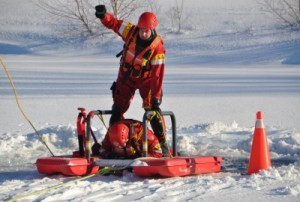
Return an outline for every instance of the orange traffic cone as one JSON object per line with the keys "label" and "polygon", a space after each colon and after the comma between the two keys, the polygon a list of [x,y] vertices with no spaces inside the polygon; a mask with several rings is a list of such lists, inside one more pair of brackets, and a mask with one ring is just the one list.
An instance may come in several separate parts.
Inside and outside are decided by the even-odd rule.
{"label": "orange traffic cone", "polygon": [[259,170],[263,170],[268,169],[271,167],[271,163],[269,149],[263,121],[263,113],[261,112],[257,112],[256,117],[256,121],[254,133],[253,137],[252,146],[248,168],[247,175],[259,172]]}

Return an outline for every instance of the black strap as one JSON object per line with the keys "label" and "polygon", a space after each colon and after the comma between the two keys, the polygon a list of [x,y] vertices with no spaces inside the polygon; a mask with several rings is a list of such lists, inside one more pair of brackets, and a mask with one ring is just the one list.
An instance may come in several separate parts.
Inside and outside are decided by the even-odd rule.
{"label": "black strap", "polygon": [[122,50],[117,54],[116,55],[117,58],[121,56],[123,54],[123,50]]}

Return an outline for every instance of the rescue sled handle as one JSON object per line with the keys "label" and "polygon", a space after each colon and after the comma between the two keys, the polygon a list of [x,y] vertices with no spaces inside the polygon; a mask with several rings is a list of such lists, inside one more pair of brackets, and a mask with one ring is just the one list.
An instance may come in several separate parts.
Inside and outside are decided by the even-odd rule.
{"label": "rescue sled handle", "polygon": [[[86,127],[86,158],[89,160],[91,156],[91,135],[92,131],[91,126],[91,118],[92,118],[96,115],[103,115],[112,114],[112,110],[95,110],[90,112],[87,116]],[[177,141],[176,136],[176,121],[174,113],[170,111],[162,111],[161,114],[163,116],[170,116],[172,125],[172,147],[174,156],[177,156],[177,150],[176,145]],[[143,157],[147,157],[148,150],[147,139],[147,123],[148,117],[154,115],[155,111],[147,111],[144,113],[143,120]]]}
{"label": "rescue sled handle", "polygon": [[[177,150],[176,145],[177,141],[176,136],[176,121],[174,113],[170,111],[162,111],[161,114],[163,116],[170,116],[172,125],[172,143],[173,155],[176,156],[177,156]],[[147,123],[148,117],[153,115],[157,112],[153,111],[147,111],[144,113],[143,120],[143,157],[147,157],[148,150],[147,135]]]}
{"label": "rescue sled handle", "polygon": [[112,114],[112,110],[96,110],[89,112],[89,114],[87,115],[86,128],[86,157],[88,161],[90,161],[91,153],[91,136],[92,132],[91,125],[91,117],[92,119],[95,115],[99,115]]}

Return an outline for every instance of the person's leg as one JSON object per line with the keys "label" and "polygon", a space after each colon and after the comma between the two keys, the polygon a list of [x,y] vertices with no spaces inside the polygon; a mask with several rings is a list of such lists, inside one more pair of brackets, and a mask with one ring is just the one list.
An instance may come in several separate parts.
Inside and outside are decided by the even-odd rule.
{"label": "person's leg", "polygon": [[[166,128],[164,118],[161,114],[161,110],[156,110],[156,114],[157,113],[150,121],[151,126],[156,137],[158,138],[162,151],[164,157],[170,157],[172,156],[166,139]],[[141,88],[140,89],[140,94],[143,100],[143,106],[145,110],[145,111],[150,110],[152,109],[150,98],[151,100],[151,91]]]}
{"label": "person's leg", "polygon": [[165,124],[164,117],[162,116],[160,111],[156,111],[157,114],[151,119],[150,123],[154,133],[158,139],[161,147],[162,151],[164,157],[170,157],[172,156],[170,150],[169,146],[167,142],[166,132],[166,128]]}
{"label": "person's leg", "polygon": [[122,119],[124,119],[124,114],[128,109],[133,98],[134,97],[135,89],[129,85],[128,86],[128,81],[125,85],[121,82],[117,81],[116,86],[115,84],[115,89],[113,90],[114,94],[113,95],[113,99],[114,103],[112,107],[112,114],[110,118],[110,125],[119,121]]}

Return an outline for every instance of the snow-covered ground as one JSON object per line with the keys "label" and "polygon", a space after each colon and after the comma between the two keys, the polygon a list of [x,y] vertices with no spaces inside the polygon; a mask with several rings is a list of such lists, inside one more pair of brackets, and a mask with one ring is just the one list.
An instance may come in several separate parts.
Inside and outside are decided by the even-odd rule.
{"label": "snow-covered ground", "polygon": [[[300,197],[300,106],[300,29],[286,27],[262,10],[262,6],[253,0],[230,0],[226,1],[214,0],[186,0],[185,6],[190,16],[186,19],[181,33],[173,32],[170,23],[163,12],[174,1],[169,0],[161,2],[163,11],[159,13],[160,25],[158,30],[164,37],[167,50],[166,71],[162,109],[173,111],[177,119],[178,151],[187,155],[220,155],[224,158],[222,173],[186,177],[142,179],[129,172],[124,172],[122,176],[96,176],[38,194],[34,192],[76,179],[59,175],[48,176],[37,173],[34,163],[38,157],[51,156],[19,111],[8,80],[2,67],[0,71],[0,124],[0,200],[4,201],[34,193],[22,200],[27,201],[162,201],[299,201]],[[112,103],[110,85],[117,75],[118,61],[114,56],[122,46],[122,42],[113,35],[108,35],[106,40],[98,40],[91,38],[81,41],[61,37],[59,30],[63,22],[54,25],[48,21],[51,17],[33,5],[32,1],[10,0],[1,0],[0,5],[0,54],[12,76],[18,93],[21,106],[39,131],[55,155],[68,154],[77,149],[76,126],[77,107],[85,107],[88,111],[96,109],[110,109]],[[257,110],[263,112],[269,144],[272,163],[272,168],[253,175],[242,175],[247,169]],[[142,119],[143,111],[138,92],[126,116],[131,118]],[[95,121],[94,128],[99,139],[103,138],[106,130],[99,122]]]}

